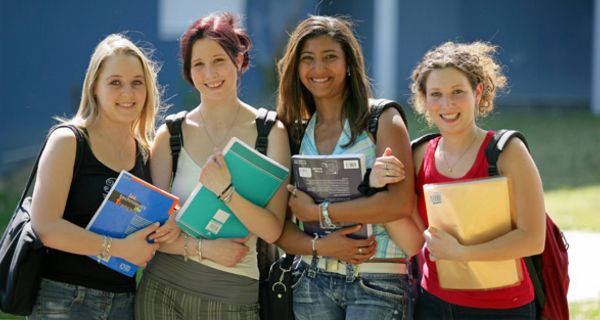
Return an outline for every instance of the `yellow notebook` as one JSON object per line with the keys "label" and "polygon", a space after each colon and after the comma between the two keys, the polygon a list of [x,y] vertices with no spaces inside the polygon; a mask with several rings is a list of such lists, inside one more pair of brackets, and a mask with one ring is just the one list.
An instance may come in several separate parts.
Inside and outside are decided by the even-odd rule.
{"label": "yellow notebook", "polygon": [[[445,231],[454,236],[461,244],[470,245],[486,242],[508,232],[513,228],[512,221],[510,195],[507,177],[495,177],[447,183],[426,184],[423,186],[428,217],[429,225]],[[512,286],[520,282],[522,277],[519,259],[496,261],[466,261],[436,260],[438,275],[441,287],[448,289],[488,289]]]}

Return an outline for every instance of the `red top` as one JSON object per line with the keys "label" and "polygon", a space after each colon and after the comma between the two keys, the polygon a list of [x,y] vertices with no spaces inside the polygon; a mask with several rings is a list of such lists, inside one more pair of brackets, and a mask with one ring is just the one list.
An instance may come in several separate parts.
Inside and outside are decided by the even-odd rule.
{"label": "red top", "polygon": [[[420,262],[423,276],[420,285],[431,294],[449,303],[469,307],[482,308],[506,309],[519,307],[529,303],[534,299],[534,290],[525,265],[521,258],[521,264],[523,279],[518,285],[506,288],[485,290],[456,290],[440,288],[435,262],[429,261],[429,252],[426,247],[421,253]],[[428,222],[426,208],[423,193],[423,185],[427,183],[437,183],[458,181],[488,176],[488,164],[485,154],[485,149],[493,136],[494,131],[488,131],[487,135],[479,150],[473,165],[467,173],[461,178],[449,178],[439,173],[435,165],[434,154],[441,137],[436,137],[428,142],[422,164],[417,176],[416,182],[418,194],[418,206],[419,214],[427,228]]]}

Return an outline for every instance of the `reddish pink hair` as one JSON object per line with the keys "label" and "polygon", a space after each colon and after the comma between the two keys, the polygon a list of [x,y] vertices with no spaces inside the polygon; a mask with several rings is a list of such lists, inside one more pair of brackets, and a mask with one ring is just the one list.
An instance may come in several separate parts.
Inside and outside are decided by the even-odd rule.
{"label": "reddish pink hair", "polygon": [[[205,17],[200,18],[190,25],[190,26],[182,36],[180,42],[181,55],[183,63],[183,76],[186,81],[193,85],[190,73],[191,65],[191,51],[194,43],[198,40],[206,38],[218,42],[230,58],[233,63],[238,67],[241,73],[245,72],[249,66],[249,52],[252,45],[250,39],[244,30],[238,26],[238,18],[227,11],[222,13],[213,13]],[[236,58],[241,52],[243,55],[243,60],[241,66],[236,64]]]}

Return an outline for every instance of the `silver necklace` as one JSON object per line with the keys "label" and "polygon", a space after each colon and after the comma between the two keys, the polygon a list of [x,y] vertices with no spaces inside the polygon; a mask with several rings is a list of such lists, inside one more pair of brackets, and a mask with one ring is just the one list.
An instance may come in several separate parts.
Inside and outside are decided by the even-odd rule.
{"label": "silver necklace", "polygon": [[446,158],[446,152],[443,152],[442,154],[442,158],[449,172],[452,173],[454,168],[471,148],[474,143],[477,139],[477,134],[476,134],[471,142],[467,147],[461,154],[455,162],[454,162],[452,166],[450,166]]}
{"label": "silver necklace", "polygon": [[237,120],[238,115],[241,108],[241,105],[238,104],[238,107],[234,118],[232,122],[222,138],[217,145],[215,142],[208,129],[208,124],[203,115],[201,109],[199,109],[200,116],[203,122],[204,128],[206,134],[213,146],[213,147],[217,148],[225,141]]}

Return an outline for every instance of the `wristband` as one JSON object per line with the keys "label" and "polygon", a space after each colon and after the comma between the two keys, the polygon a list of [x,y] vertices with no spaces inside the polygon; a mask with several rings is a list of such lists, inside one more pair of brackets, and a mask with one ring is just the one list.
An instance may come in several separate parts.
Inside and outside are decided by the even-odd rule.
{"label": "wristband", "polygon": [[231,186],[230,186],[224,195],[221,196],[223,197],[219,199],[224,202],[226,204],[230,202],[232,198],[235,191],[235,187]]}
{"label": "wristband", "polygon": [[318,254],[316,248],[316,241],[318,240],[319,236],[318,234],[315,234],[315,237],[311,240],[312,254],[314,257],[318,256]]}
{"label": "wristband", "polygon": [[226,193],[233,187],[232,183],[230,183],[220,194],[218,197],[219,200],[222,200]]}

